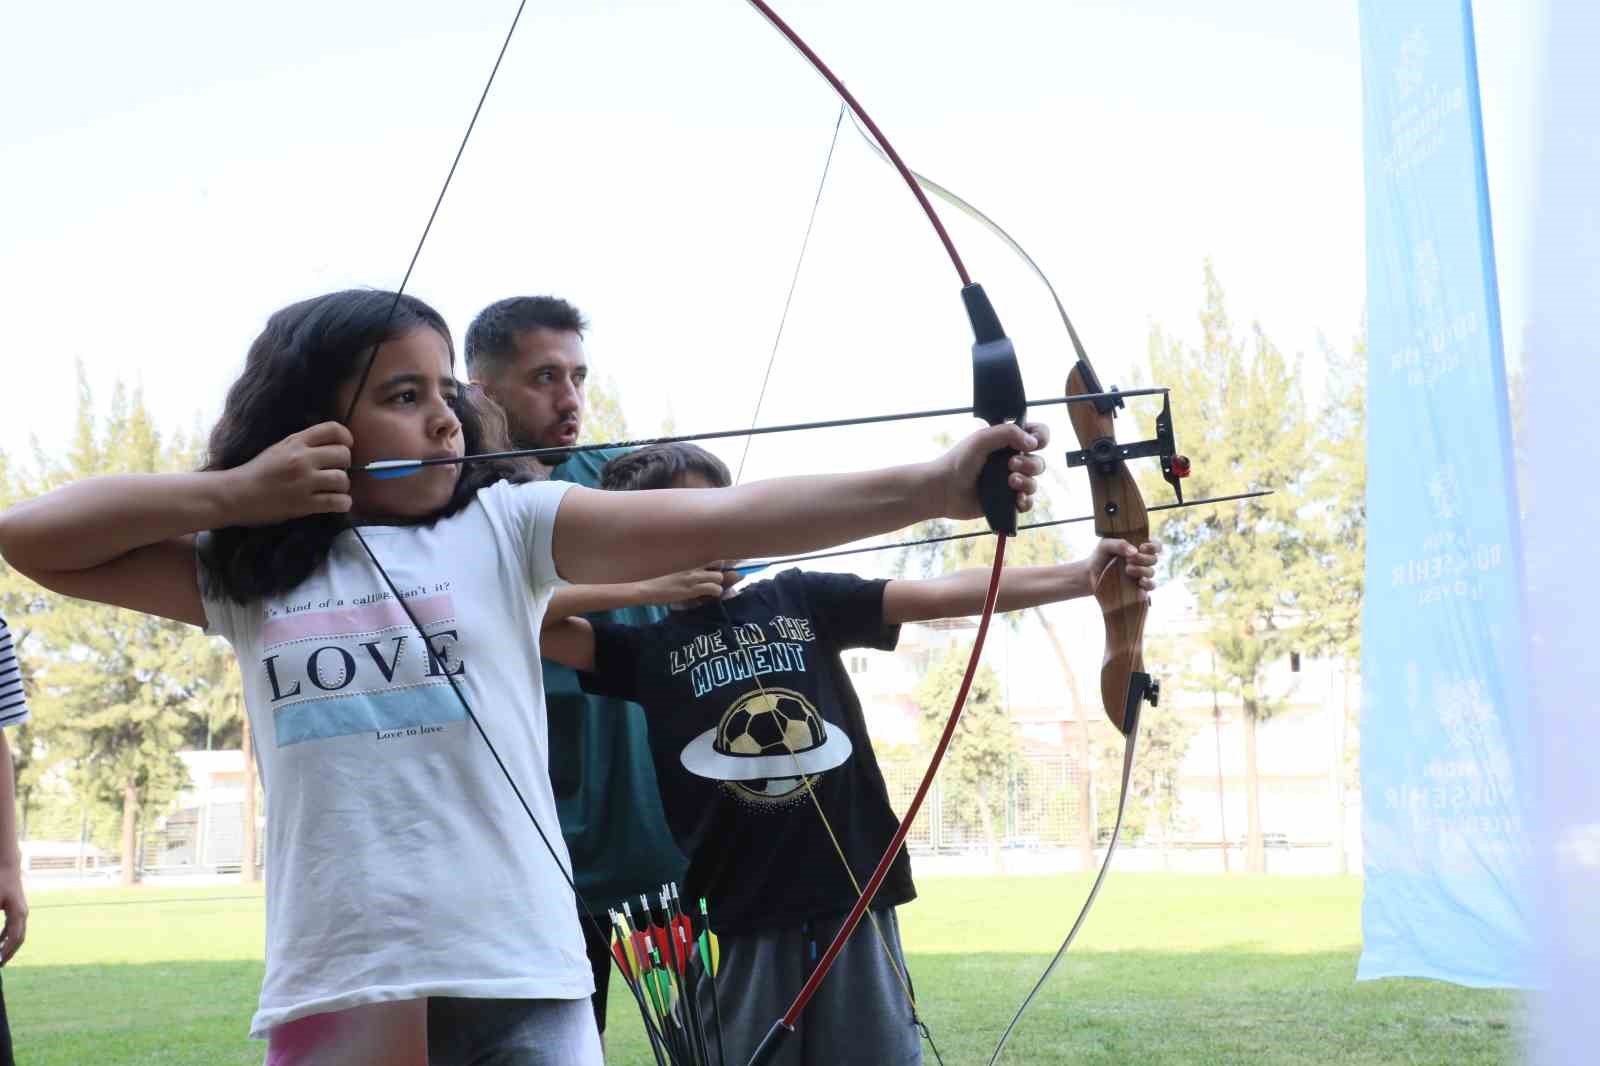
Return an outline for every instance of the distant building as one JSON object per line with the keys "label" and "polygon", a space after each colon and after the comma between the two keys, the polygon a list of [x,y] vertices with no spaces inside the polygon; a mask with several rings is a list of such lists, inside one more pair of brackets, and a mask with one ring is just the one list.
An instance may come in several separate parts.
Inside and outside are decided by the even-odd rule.
{"label": "distant building", "polygon": [[176,797],[172,811],[160,818],[144,838],[143,866],[146,871],[163,873],[198,872],[223,874],[239,872],[242,862],[245,773],[244,755],[240,750],[179,752],[178,756],[189,771],[189,783]]}
{"label": "distant building", "polygon": [[107,866],[115,866],[118,858],[85,841],[65,841],[23,840],[19,845],[22,857],[22,870],[33,878],[67,874],[94,873]]}

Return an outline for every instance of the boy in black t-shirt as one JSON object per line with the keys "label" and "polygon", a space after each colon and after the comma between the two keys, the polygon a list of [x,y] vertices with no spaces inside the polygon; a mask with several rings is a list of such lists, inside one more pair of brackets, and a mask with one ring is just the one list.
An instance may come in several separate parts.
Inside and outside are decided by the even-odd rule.
{"label": "boy in black t-shirt", "polygon": [[[870,741],[860,704],[839,657],[846,648],[894,649],[901,624],[981,612],[990,572],[978,568],[928,580],[872,580],[791,569],[727,596],[738,575],[711,562],[702,598],[675,606],[666,619],[643,627],[594,623],[572,616],[588,608],[583,587],[559,590],[546,616],[542,654],[578,670],[585,689],[643,705],[662,803],[670,826],[690,861],[685,897],[707,897],[721,943],[718,990],[729,1062],[744,1062],[791,1001],[858,896],[855,882],[869,875],[898,825]],[[781,1066],[921,1063],[921,1042],[893,908],[916,897],[907,854],[902,849],[873,903],[873,930],[852,937],[807,1010],[807,1040],[784,1049]],[[1005,569],[996,610],[1010,611],[1091,594],[1098,575],[1152,589],[1157,547],[1102,540],[1087,559],[1061,565]],[[600,483],[605,489],[719,488],[731,482],[722,461],[691,444],[648,447],[608,462]],[[702,978],[700,990],[709,1012],[709,990]],[[1107,572],[1120,559],[1124,576]]]}

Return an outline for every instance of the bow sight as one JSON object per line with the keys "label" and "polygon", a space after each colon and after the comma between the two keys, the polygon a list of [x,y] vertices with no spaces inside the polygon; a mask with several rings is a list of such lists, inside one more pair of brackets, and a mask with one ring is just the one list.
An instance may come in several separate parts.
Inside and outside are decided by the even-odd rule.
{"label": "bow sight", "polygon": [[[1179,503],[1183,502],[1182,479],[1190,475],[1190,461],[1188,457],[1177,453],[1172,424],[1169,391],[1162,389],[1163,406],[1155,421],[1155,437],[1148,440],[1123,444],[1108,436],[1097,437],[1084,448],[1066,453],[1068,467],[1091,466],[1101,474],[1109,475],[1114,472],[1117,463],[1130,459],[1154,456],[1160,458],[1163,477],[1173,489]],[[1091,402],[1099,414],[1115,416],[1115,410],[1126,406],[1117,386],[1106,389],[1102,387],[1092,367],[1085,362],[1080,364],[1085,386],[1090,392],[1104,394]],[[1115,509],[1114,501],[1106,506]]]}

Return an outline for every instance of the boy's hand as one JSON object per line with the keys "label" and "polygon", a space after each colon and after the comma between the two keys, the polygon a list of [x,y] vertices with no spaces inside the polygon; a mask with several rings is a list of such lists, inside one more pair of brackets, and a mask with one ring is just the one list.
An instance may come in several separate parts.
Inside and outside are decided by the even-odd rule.
{"label": "boy's hand", "polygon": [[1150,541],[1137,547],[1122,539],[1108,538],[1099,541],[1089,556],[1087,563],[1091,579],[1091,589],[1098,589],[1108,572],[1119,560],[1124,562],[1123,573],[1124,579],[1135,583],[1141,591],[1141,600],[1149,602],[1149,594],[1155,587],[1155,566],[1161,547]]}
{"label": "boy's hand", "polygon": [[962,520],[983,515],[978,493],[978,477],[988,454],[1002,448],[1015,448],[1020,453],[1010,460],[1009,486],[1016,492],[1016,507],[1019,512],[1030,511],[1036,487],[1035,478],[1045,470],[1044,458],[1033,453],[1048,445],[1050,434],[1047,426],[1033,423],[1022,425],[1007,423],[981,429],[958,443],[937,464],[943,497],[941,515]]}
{"label": "boy's hand", "polygon": [[638,583],[640,589],[649,598],[644,602],[661,606],[709,597],[715,599],[720,597],[724,589],[724,573],[717,569],[697,568]]}
{"label": "boy's hand", "polygon": [[264,526],[322,513],[346,513],[352,508],[348,473],[354,440],[347,428],[338,422],[324,422],[286,437],[241,466],[225,473],[232,475],[234,493],[231,502],[233,525]]}

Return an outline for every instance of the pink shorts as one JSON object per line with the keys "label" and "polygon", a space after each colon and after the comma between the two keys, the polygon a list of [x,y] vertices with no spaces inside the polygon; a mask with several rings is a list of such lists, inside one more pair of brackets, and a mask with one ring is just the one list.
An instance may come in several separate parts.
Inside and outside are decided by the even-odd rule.
{"label": "pink shorts", "polygon": [[391,1066],[428,1066],[427,1021],[427,999],[411,999],[362,1005],[339,1011],[306,1016],[273,1028],[269,1033],[266,1066],[368,1066],[376,1062]]}

